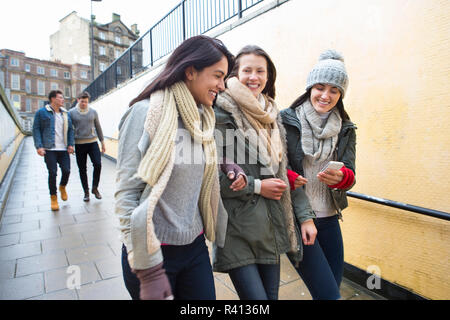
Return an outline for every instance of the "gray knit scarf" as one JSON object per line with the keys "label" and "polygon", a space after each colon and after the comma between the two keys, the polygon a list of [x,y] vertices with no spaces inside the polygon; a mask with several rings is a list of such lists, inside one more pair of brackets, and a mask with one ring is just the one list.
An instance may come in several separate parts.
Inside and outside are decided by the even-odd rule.
{"label": "gray knit scarf", "polygon": [[334,152],[338,139],[338,135],[341,129],[342,124],[342,120],[338,111],[337,108],[333,108],[324,126],[323,121],[312,105],[308,98],[304,103],[296,108],[296,114],[300,121],[302,130],[302,148],[306,157],[310,157],[314,160],[321,161],[332,159],[332,153]]}

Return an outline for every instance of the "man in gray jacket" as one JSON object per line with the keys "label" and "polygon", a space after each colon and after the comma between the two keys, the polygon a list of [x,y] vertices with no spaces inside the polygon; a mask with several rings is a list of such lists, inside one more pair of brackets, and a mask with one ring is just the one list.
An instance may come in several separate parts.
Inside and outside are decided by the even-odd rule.
{"label": "man in gray jacket", "polygon": [[101,155],[97,139],[102,143],[101,152],[105,153],[105,146],[104,139],[97,112],[93,109],[89,107],[89,102],[90,96],[88,92],[82,92],[77,99],[77,105],[69,112],[73,123],[75,135],[75,151],[77,163],[79,170],[80,179],[85,193],[83,200],[85,201],[89,201],[89,188],[86,169],[87,155],[89,155],[94,168],[93,173],[92,192],[98,200],[102,198],[98,190],[101,168]]}

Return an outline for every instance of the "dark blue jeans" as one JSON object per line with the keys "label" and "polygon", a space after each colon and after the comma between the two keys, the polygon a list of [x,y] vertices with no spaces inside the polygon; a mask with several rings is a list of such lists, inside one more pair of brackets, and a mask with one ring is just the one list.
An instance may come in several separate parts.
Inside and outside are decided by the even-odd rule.
{"label": "dark blue jeans", "polygon": [[89,189],[87,174],[87,156],[89,155],[91,161],[93,165],[93,177],[92,188],[94,189],[98,187],[100,178],[101,168],[101,155],[99,147],[97,141],[92,143],[82,144],[75,144],[75,152],[77,163],[79,170],[79,174],[83,190],[88,191]]}
{"label": "dark blue jeans", "polygon": [[280,264],[253,264],[229,270],[229,275],[237,292],[240,299],[243,300],[278,300],[278,296],[280,277]]}
{"label": "dark blue jeans", "polygon": [[60,180],[60,185],[65,186],[67,185],[70,174],[70,159],[68,151],[52,151],[46,150],[44,157],[45,162],[49,173],[48,182],[49,187],[50,195],[56,195],[57,193],[56,181],[57,175],[57,163],[60,167],[62,172],[61,182]]}
{"label": "dark blue jeans", "polygon": [[337,215],[324,218],[315,218],[314,222],[318,232],[314,245],[307,246],[303,245],[304,252],[302,261],[296,269],[309,290],[311,295],[314,300],[336,300],[340,298],[340,291],[339,289],[343,273],[343,264],[344,260],[342,235]]}
{"label": "dark blue jeans", "polygon": [[[163,265],[169,280],[175,300],[215,300],[216,298],[213,274],[208,251],[203,233],[195,239],[191,244],[179,246],[171,245],[165,245],[161,246],[164,261]],[[123,244],[122,251],[122,268],[125,285],[133,300],[139,300],[139,295],[140,285],[139,280],[131,270],[128,261],[126,248]]]}

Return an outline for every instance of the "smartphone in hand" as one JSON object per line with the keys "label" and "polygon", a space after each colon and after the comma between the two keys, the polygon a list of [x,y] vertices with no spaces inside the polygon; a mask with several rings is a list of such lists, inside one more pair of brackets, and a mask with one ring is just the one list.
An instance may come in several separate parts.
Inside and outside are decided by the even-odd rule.
{"label": "smartphone in hand", "polygon": [[329,161],[321,171],[322,172],[323,172],[327,169],[339,170],[340,169],[344,166],[343,162],[333,161]]}

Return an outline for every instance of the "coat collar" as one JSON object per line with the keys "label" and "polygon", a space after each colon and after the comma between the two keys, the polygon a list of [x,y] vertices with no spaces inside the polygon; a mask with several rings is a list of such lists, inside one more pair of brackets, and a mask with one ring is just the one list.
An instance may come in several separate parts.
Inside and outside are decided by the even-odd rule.
{"label": "coat collar", "polygon": [[[45,107],[47,111],[52,112],[53,112],[53,110],[49,104],[48,103]],[[60,110],[63,112],[68,112],[64,107],[60,107]]]}

